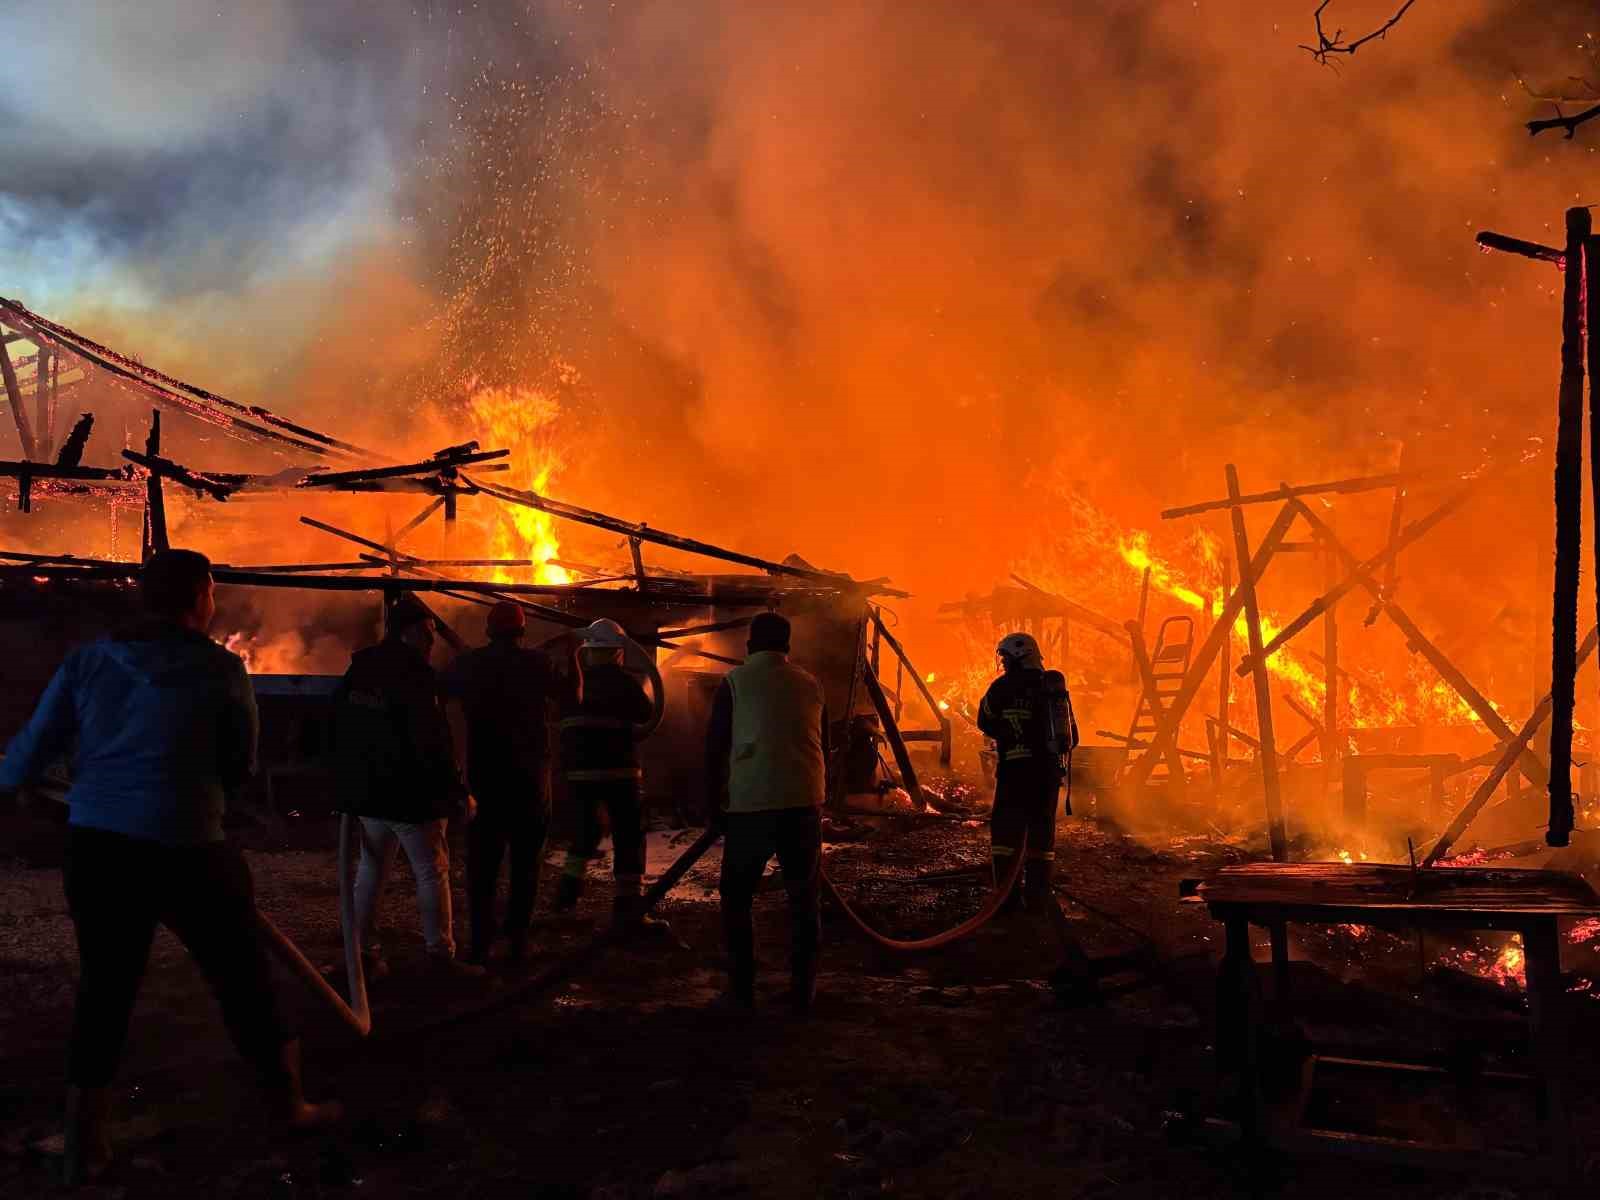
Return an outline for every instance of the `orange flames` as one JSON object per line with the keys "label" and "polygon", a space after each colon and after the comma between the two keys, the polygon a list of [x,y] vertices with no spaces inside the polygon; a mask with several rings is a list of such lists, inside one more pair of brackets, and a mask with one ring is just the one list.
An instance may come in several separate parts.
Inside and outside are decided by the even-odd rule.
{"label": "orange flames", "polygon": [[[525,387],[479,389],[468,401],[468,410],[484,445],[511,450],[512,473],[509,482],[520,489],[543,493],[564,466],[564,458],[554,439],[561,412],[558,400],[541,390]],[[571,583],[571,574],[551,561],[560,558],[560,543],[554,519],[544,512],[515,505],[497,504],[484,507],[490,558],[532,558],[535,582],[554,584]],[[495,581],[512,582],[519,578],[517,569],[503,568],[492,573]]]}

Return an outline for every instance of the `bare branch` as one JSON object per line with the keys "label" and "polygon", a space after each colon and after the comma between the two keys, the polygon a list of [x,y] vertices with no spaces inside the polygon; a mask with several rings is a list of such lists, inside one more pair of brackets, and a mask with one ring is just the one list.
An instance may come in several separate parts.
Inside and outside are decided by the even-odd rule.
{"label": "bare branch", "polygon": [[1525,124],[1531,136],[1535,136],[1546,130],[1560,128],[1565,130],[1565,139],[1571,140],[1579,126],[1600,116],[1600,103],[1570,117],[1562,114],[1558,103],[1556,109],[1558,115],[1554,118],[1530,121]]}
{"label": "bare branch", "polygon": [[1300,48],[1306,50],[1321,64],[1331,66],[1330,55],[1352,55],[1364,45],[1375,40],[1384,40],[1389,31],[1399,23],[1417,0],[1406,0],[1390,19],[1380,27],[1352,41],[1344,41],[1344,30],[1336,28],[1331,36],[1326,33],[1322,21],[1322,15],[1332,0],[1322,0],[1315,11],[1314,16],[1317,38],[1317,46],[1301,44]]}

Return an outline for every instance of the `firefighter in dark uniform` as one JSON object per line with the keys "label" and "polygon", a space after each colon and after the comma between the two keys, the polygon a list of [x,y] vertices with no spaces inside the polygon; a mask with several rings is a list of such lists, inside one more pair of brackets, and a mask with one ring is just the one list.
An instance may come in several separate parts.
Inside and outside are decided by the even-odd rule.
{"label": "firefighter in dark uniform", "polygon": [[[977,722],[981,731],[997,743],[996,789],[991,818],[991,847],[996,885],[1008,875],[1025,840],[1027,850],[1020,898],[1032,907],[1050,896],[1058,796],[1066,772],[1062,760],[1077,744],[1078,734],[1064,677],[1057,671],[1045,671],[1037,641],[1027,633],[1015,633],[1003,638],[996,649],[1003,672],[991,685],[981,702]],[[1016,892],[1007,907],[1016,907]]]}
{"label": "firefighter in dark uniform", "polygon": [[588,861],[595,856],[602,833],[601,808],[609,819],[613,841],[614,923],[624,924],[639,916],[645,863],[645,842],[642,824],[642,774],[637,753],[638,729],[650,720],[655,708],[643,685],[624,666],[627,636],[615,621],[598,620],[584,630],[578,650],[578,687],[570,697],[561,724],[562,769],[571,796],[579,809],[580,831],[569,851],[557,895],[557,911],[572,911],[581,895]]}

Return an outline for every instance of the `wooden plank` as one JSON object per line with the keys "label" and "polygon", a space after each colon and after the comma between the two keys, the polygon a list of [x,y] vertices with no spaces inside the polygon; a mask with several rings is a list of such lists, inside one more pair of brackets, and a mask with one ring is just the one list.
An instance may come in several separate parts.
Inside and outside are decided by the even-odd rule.
{"label": "wooden plank", "polygon": [[400,540],[418,528],[435,512],[445,505],[452,495],[448,494],[436,498],[398,530],[394,534],[393,544],[397,547]]}
{"label": "wooden plank", "polygon": [[[1371,578],[1371,573],[1389,561],[1405,547],[1418,539],[1463,505],[1477,485],[1475,480],[1465,484],[1428,514],[1407,526],[1399,538],[1391,541],[1383,551],[1362,563],[1349,567],[1346,576],[1336,585],[1321,595],[1285,626],[1267,643],[1261,652],[1269,657],[1308,626],[1347,593]],[[1237,672],[1241,677],[1253,669],[1253,652],[1238,665]],[[1381,585],[1377,585],[1375,594],[1381,601],[1383,597]],[[1296,500],[1304,513],[1311,510],[1302,501]],[[1319,518],[1319,527],[1328,528]]]}
{"label": "wooden plank", "polygon": [[[1232,654],[1232,637],[1225,631],[1220,650],[1221,658],[1219,688],[1218,731],[1216,742],[1221,758],[1218,771],[1218,783],[1230,757],[1229,728],[1231,718]],[[1223,555],[1223,569],[1224,595],[1230,595],[1233,591],[1232,562],[1231,556]],[[1222,618],[1218,616],[1216,621],[1220,622]]]}
{"label": "wooden plank", "polygon": [[[1192,661],[1183,683],[1167,710],[1175,732],[1206,678],[1219,652],[1229,643],[1234,622],[1243,606],[1243,593],[1236,588],[1225,602],[1219,618]],[[1261,544],[1250,563],[1257,579],[1261,576],[1295,519],[1296,510],[1286,502]],[[1153,747],[1132,764],[1126,783],[1134,787],[1143,785],[1160,754]]]}
{"label": "wooden plank", "polygon": [[[1247,638],[1253,670],[1253,682],[1258,722],[1258,737],[1261,743],[1259,755],[1267,814],[1269,839],[1274,860],[1282,863],[1287,857],[1287,841],[1283,814],[1274,734],[1270,684],[1263,652],[1259,610],[1255,587],[1257,575],[1252,562],[1243,508],[1235,503],[1230,508],[1236,559],[1240,565],[1239,591],[1242,595],[1247,628]],[[1236,501],[1241,495],[1236,468],[1231,462],[1225,468],[1229,499]]]}
{"label": "wooden plank", "polygon": [[[1512,740],[1506,744],[1486,777],[1425,858],[1423,866],[1431,867],[1444,857],[1488,802],[1551,712],[1553,700],[1551,693],[1546,694]],[[1593,654],[1600,639],[1600,624],[1588,631],[1577,657],[1579,668]]]}
{"label": "wooden plank", "polygon": [[[909,672],[916,687],[942,732],[940,760],[942,766],[949,767],[951,759],[952,725],[949,718],[929,689],[922,675],[911,661],[904,647],[883,622],[879,609],[875,606],[867,606],[878,637],[888,644],[890,648]],[[874,658],[873,669],[877,671],[877,664]]]}

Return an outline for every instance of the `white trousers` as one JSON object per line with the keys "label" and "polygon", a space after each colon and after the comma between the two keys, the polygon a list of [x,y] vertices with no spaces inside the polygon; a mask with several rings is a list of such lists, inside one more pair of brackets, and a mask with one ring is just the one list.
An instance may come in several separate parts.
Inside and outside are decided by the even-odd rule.
{"label": "white trousers", "polygon": [[361,850],[355,890],[355,914],[362,947],[376,950],[371,931],[374,914],[399,847],[404,849],[415,879],[423,934],[429,953],[455,957],[446,819],[414,823],[361,817]]}

